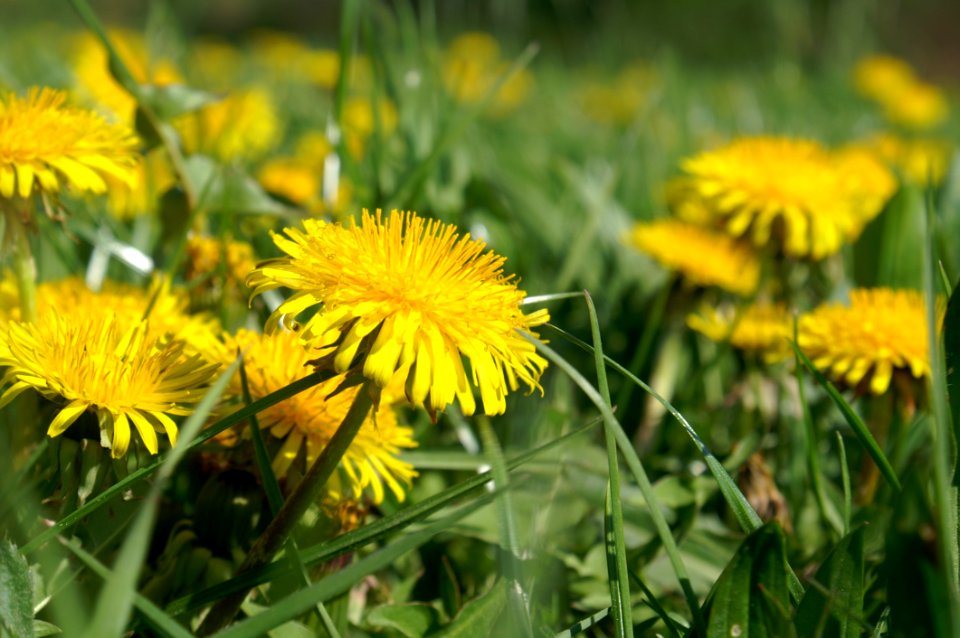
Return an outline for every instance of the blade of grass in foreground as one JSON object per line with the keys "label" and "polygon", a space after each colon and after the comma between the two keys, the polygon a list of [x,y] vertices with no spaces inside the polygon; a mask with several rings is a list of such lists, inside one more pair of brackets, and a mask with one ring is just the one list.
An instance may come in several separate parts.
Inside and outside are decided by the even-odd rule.
{"label": "blade of grass in foreground", "polygon": [[147,554],[161,495],[172,475],[175,467],[183,457],[211,411],[216,405],[239,364],[239,358],[227,369],[207,391],[192,414],[188,417],[181,428],[177,442],[165,458],[158,472],[157,478],[143,502],[131,528],[120,550],[115,566],[108,576],[98,598],[93,614],[93,618],[83,634],[95,638],[109,638],[123,635],[133,607],[137,581]]}
{"label": "blade of grass in foreground", "polygon": [[701,633],[705,626],[697,597],[693,591],[688,574],[675,540],[654,492],[652,485],[633,447],[611,409],[598,392],[572,365],[548,346],[530,335],[523,335],[549,360],[556,365],[575,382],[600,411],[604,417],[605,426],[613,433],[631,471],[635,478],[648,506],[648,510],[687,603],[694,621],[694,625]]}
{"label": "blade of grass in foreground", "polygon": [[462,507],[453,514],[428,525],[421,530],[406,535],[392,542],[376,552],[281,600],[260,614],[242,621],[214,635],[219,638],[258,638],[284,623],[297,617],[312,607],[319,601],[327,600],[348,591],[368,575],[394,564],[398,558],[418,547],[449,528],[458,521],[484,506],[502,493],[498,491],[486,495],[474,502]]}
{"label": "blade of grass in foreground", "polygon": [[[494,478],[491,472],[484,472],[451,487],[443,492],[400,510],[396,513],[319,545],[301,550],[301,556],[308,566],[316,565],[365,546],[421,520],[484,486]],[[168,613],[174,615],[195,610],[234,592],[254,587],[289,572],[290,568],[283,559],[209,588],[173,601],[167,608]],[[593,428],[595,424],[591,423],[508,461],[507,468],[513,470],[539,455],[557,447]]]}
{"label": "blade of grass in foreground", "polygon": [[[34,551],[67,529],[126,491],[136,483],[158,470],[173,451],[162,455],[154,462],[138,469],[92,498],[82,507],[65,516],[22,548],[24,555]],[[190,442],[189,449],[195,449],[221,432],[243,421],[253,415],[294,395],[322,382],[332,376],[327,372],[315,372],[276,391],[252,403],[251,405],[221,419],[206,429]]]}
{"label": "blade of grass in foreground", "polygon": [[[520,559],[520,550],[512,504],[509,492],[504,492],[496,505],[499,521],[501,543],[505,551],[501,552],[501,564],[508,585],[507,594],[511,616],[510,623],[519,635],[532,638],[533,632],[530,616],[526,604],[527,596],[523,588],[522,563]],[[510,484],[504,455],[488,418],[478,418],[485,455],[490,463],[495,489],[508,488]]]}
{"label": "blade of grass in foreground", "polygon": [[[749,533],[762,526],[762,521],[723,466],[704,443],[685,417],[669,402],[628,370],[608,356],[604,355],[605,362],[639,386],[661,404],[681,425],[699,449],[716,481],[721,492],[744,531]],[[564,338],[588,352],[594,351],[590,345],[553,324],[545,324]],[[797,602],[803,596],[803,587],[795,573],[791,571],[789,583],[791,595]],[[637,455],[626,440],[621,451],[628,459]],[[590,391],[580,385],[588,397],[598,396],[588,382],[580,376]],[[553,355],[562,361],[568,367],[566,361],[550,350]],[[542,345],[537,340],[529,339],[539,347]],[[604,412],[603,408],[595,400],[595,404]],[[543,350],[549,350],[544,344]],[[618,433],[618,444],[621,439]]]}
{"label": "blade of grass in foreground", "polygon": [[[610,427],[604,428],[609,474],[605,513],[605,535],[608,547],[608,575],[611,598],[611,611],[617,636],[633,637],[632,611],[625,543],[623,532],[623,511],[616,439]],[[590,320],[599,390],[601,395],[607,406],[611,408],[611,399],[603,355],[601,334],[594,304],[588,292],[584,290],[584,297],[587,305]]]}
{"label": "blade of grass in foreground", "polygon": [[933,239],[934,209],[932,188],[927,188],[924,221],[924,244],[923,277],[926,312],[926,324],[929,343],[928,348],[931,375],[928,390],[930,394],[933,415],[934,469],[933,478],[941,562],[946,572],[947,591],[946,595],[950,622],[949,635],[960,635],[960,552],[958,548],[958,513],[957,490],[950,483],[956,468],[952,466],[955,442],[953,438],[953,427],[948,401],[947,374],[938,318],[936,287],[934,272],[935,253]]}
{"label": "blade of grass in foreground", "polygon": [[827,392],[830,397],[878,467],[887,482],[899,492],[902,488],[893,468],[875,439],[864,422],[837,390],[812,363],[793,340],[791,344],[798,358]]}

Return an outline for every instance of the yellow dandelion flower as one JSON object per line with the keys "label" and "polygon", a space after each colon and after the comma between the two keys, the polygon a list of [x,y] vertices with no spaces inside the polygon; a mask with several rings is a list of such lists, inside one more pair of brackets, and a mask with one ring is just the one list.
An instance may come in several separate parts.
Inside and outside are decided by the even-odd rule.
{"label": "yellow dandelion flower", "polygon": [[900,91],[887,97],[881,102],[885,117],[891,122],[915,129],[925,129],[934,127],[945,122],[948,116],[949,109],[947,99],[940,87],[917,81],[905,87]]}
{"label": "yellow dandelion flower", "polygon": [[[136,110],[136,100],[116,80],[110,70],[108,55],[99,39],[90,33],[85,33],[76,40],[74,59],[74,71],[77,91],[82,98],[103,108],[107,114],[132,125]],[[171,61],[162,59],[152,60],[149,56],[144,38],[134,31],[121,29],[110,29],[108,34],[113,45],[138,84],[147,84],[160,86],[180,83],[183,79]]]}
{"label": "yellow dandelion flower", "polygon": [[651,222],[636,224],[626,240],[630,246],[650,256],[667,269],[678,273],[695,285],[702,286],[716,286],[742,296],[748,296],[755,290],[759,280],[760,266],[759,258],[750,247],[727,236],[697,225],[671,219],[664,219]]}
{"label": "yellow dandelion flower", "polygon": [[66,403],[50,424],[47,435],[53,437],[62,433],[84,413],[90,411],[97,417],[101,431],[101,444],[111,449],[113,458],[123,457],[128,448],[133,424],[147,450],[154,455],[158,450],[157,431],[165,432],[171,443],[175,443],[178,428],[170,416],[190,414],[189,405],[199,400],[205,391],[201,387],[210,380],[218,365],[202,363],[198,356],[184,357],[184,342],[155,338],[146,322],[131,323],[99,313],[62,315],[56,312],[46,312],[34,323],[11,322],[8,326],[7,349],[0,354],[0,365],[8,366],[0,385],[8,387],[0,399],[0,408],[25,390],[33,389],[49,400]]}
{"label": "yellow dandelion flower", "polygon": [[696,313],[688,315],[687,324],[690,328],[717,342],[729,341],[732,346],[746,352],[760,354],[767,363],[780,361],[790,356],[792,350],[789,343],[793,336],[793,319],[782,303],[757,303],[735,309],[729,306],[721,308],[705,306]]}
{"label": "yellow dandelion flower", "polygon": [[851,291],[849,306],[833,303],[824,304],[813,311],[801,316],[798,323],[798,344],[816,367],[829,372],[835,379],[854,387],[867,382],[870,391],[878,395],[887,391],[894,373],[902,372],[918,379],[930,374],[928,354],[928,336],[923,299],[920,293],[912,290],[858,289]]}
{"label": "yellow dandelion flower", "polygon": [[[637,62],[620,72],[612,82],[601,82],[591,79],[584,83],[579,90],[578,98],[582,111],[591,119],[600,124],[628,124],[635,120],[648,100],[652,89],[656,81],[656,73],[647,63]],[[598,74],[591,72],[589,76],[593,79]]]}
{"label": "yellow dandelion flower", "polygon": [[[478,32],[468,32],[457,37],[448,47],[441,71],[442,77],[447,90],[454,99],[462,103],[471,104],[478,103],[509,69],[510,63],[500,60],[500,48],[498,42],[489,34]],[[524,69],[516,73],[502,85],[493,99],[491,109],[496,114],[505,114],[513,110],[522,103],[528,94],[533,83],[532,76]]]}
{"label": "yellow dandelion flower", "polygon": [[738,237],[749,235],[758,246],[776,244],[789,256],[819,259],[838,251],[843,244],[857,238],[867,222],[877,215],[896,188],[896,179],[883,164],[868,153],[847,151],[831,152],[816,142],[773,137],[741,138],[720,149],[701,153],[684,161],[682,165],[693,193],[703,201],[731,235]]}
{"label": "yellow dandelion flower", "polygon": [[[308,468],[328,443],[348,412],[359,388],[354,387],[335,394],[344,377],[338,376],[298,394],[261,412],[257,417],[260,427],[282,442],[272,464],[277,475],[285,475],[303,449]],[[340,483],[346,487],[344,495],[359,498],[363,490],[370,490],[373,502],[380,503],[384,496],[384,485],[401,501],[416,472],[409,464],[397,458],[402,449],[416,447],[411,428],[399,425],[395,409],[382,403],[376,414],[369,414],[341,461],[343,476]],[[297,333],[281,329],[270,336],[241,329],[236,336],[227,338],[226,343],[231,355],[239,349],[243,354],[248,386],[252,400],[257,400],[309,374],[311,354],[304,348]],[[238,374],[232,381],[230,391],[236,396],[243,396]]]}
{"label": "yellow dandelion flower", "polygon": [[376,132],[378,124],[381,135],[388,136],[396,129],[398,118],[396,108],[390,100],[380,99],[376,112],[371,99],[362,97],[351,97],[346,101],[343,114],[343,130],[348,150],[355,157],[362,157],[367,140]]}
{"label": "yellow dandelion flower", "polygon": [[[187,310],[189,300],[181,290],[173,289],[164,281],[156,280],[146,289],[132,285],[106,281],[100,291],[91,291],[81,277],[76,276],[42,283],[37,288],[38,315],[51,314],[91,316],[95,314],[114,318],[126,325],[136,324],[148,316],[151,336],[158,338],[175,338],[185,342],[188,354],[199,352],[206,347],[206,342],[217,339],[221,329],[216,319],[206,314],[190,314]],[[4,321],[21,321],[18,292],[10,275],[0,278],[0,335],[4,335]],[[0,337],[0,349],[5,340]]]}
{"label": "yellow dandelion flower", "polygon": [[861,94],[874,100],[881,101],[899,92],[905,87],[913,83],[916,79],[912,67],[903,60],[887,55],[869,55],[858,62],[854,69],[854,82],[857,89]]}
{"label": "yellow dandelion flower", "polygon": [[244,282],[248,274],[255,268],[256,262],[252,246],[246,242],[192,234],[188,237],[186,246],[187,262],[186,280],[191,281],[216,272],[225,258],[227,279],[233,285]]}
{"label": "yellow dandelion flower", "polygon": [[[326,89],[331,90],[335,88],[339,79],[340,71],[340,57],[338,51],[327,49],[320,49],[309,52],[305,60],[305,73],[308,78],[317,85]],[[362,82],[369,82],[369,69],[364,72],[367,76]],[[358,58],[352,58],[353,66],[356,70]],[[361,65],[367,62],[364,58],[360,58]]]}
{"label": "yellow dandelion flower", "polygon": [[248,159],[259,157],[276,146],[281,136],[282,124],[273,101],[267,91],[257,88],[232,93],[220,101],[208,105],[195,112],[186,114],[176,119],[175,126],[181,135],[185,150],[189,153],[203,153],[225,161],[237,158]]}
{"label": "yellow dandelion flower", "polygon": [[517,389],[519,380],[534,390],[547,363],[521,334],[550,319],[544,309],[525,316],[519,306],[526,294],[501,270],[506,259],[486,250],[483,242],[458,234],[456,227],[394,210],[386,220],[364,210],[360,225],[329,224],[319,220],[304,220],[304,229],[285,229],[286,236],[274,235],[275,244],[288,256],[262,262],[247,281],[255,295],[284,285],[296,292],[271,315],[267,331],[275,330],[281,318],[320,305],[319,309],[303,326],[303,340],[323,350],[318,365],[330,365],[340,373],[355,368],[382,388],[395,379],[402,380],[407,400],[434,413],[457,399],[464,414],[472,414],[476,407],[472,387],[479,388],[484,411],[491,415],[505,412],[507,391]]}
{"label": "yellow dandelion flower", "polygon": [[28,198],[35,192],[55,193],[65,184],[76,190],[100,194],[107,190],[106,178],[111,177],[130,186],[134,183],[137,160],[135,154],[136,139],[127,127],[109,124],[95,113],[65,104],[65,93],[47,88],[34,88],[22,99],[11,93],[0,97],[0,197],[10,199],[15,197]]}
{"label": "yellow dandelion flower", "polygon": [[944,140],[928,138],[902,138],[890,133],[880,133],[863,142],[864,147],[873,152],[896,169],[906,182],[925,187],[929,182],[935,185],[942,183],[947,171],[952,151],[951,145]]}
{"label": "yellow dandelion flower", "polygon": [[300,207],[311,211],[317,207],[321,184],[321,173],[311,166],[295,158],[273,158],[262,166],[258,174],[258,179],[265,190],[275,195],[282,197]]}

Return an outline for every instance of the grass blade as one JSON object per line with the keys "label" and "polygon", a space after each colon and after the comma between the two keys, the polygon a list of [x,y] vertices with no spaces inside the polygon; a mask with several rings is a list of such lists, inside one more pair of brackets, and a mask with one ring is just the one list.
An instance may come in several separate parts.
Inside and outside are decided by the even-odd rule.
{"label": "grass blade", "polygon": [[[609,477],[607,493],[605,517],[605,536],[608,547],[608,572],[611,600],[611,611],[617,636],[633,637],[633,628],[631,601],[625,543],[623,532],[623,509],[620,489],[621,485],[618,463],[616,438],[610,427],[604,428]],[[603,353],[601,336],[595,307],[589,292],[584,291],[591,327],[599,391],[603,399],[612,412],[611,400]]]}
{"label": "grass blade", "polygon": [[[483,472],[421,502],[402,509],[396,513],[317,546],[301,550],[301,555],[306,565],[311,566],[361,548],[419,521],[481,488],[493,479],[492,472]],[[276,561],[264,567],[236,577],[228,581],[173,601],[167,608],[167,612],[175,615],[194,610],[234,592],[255,587],[289,571],[286,561]],[[556,439],[536,449],[521,455],[507,462],[508,469],[515,469],[539,455],[560,446],[575,437],[588,431],[594,425],[588,425]]]}
{"label": "grass blade", "polygon": [[[156,632],[169,638],[192,638],[193,634],[166,613],[147,598],[138,593],[134,593],[133,604]],[[73,553],[93,572],[105,580],[113,577],[112,572],[93,555],[85,551],[77,540],[63,541],[64,546]]]}
{"label": "grass blade", "polygon": [[348,591],[356,584],[372,573],[390,566],[401,556],[418,547],[449,528],[452,524],[484,506],[502,492],[493,492],[461,508],[449,516],[427,525],[424,529],[409,534],[391,543],[374,553],[321,580],[307,588],[290,595],[260,614],[240,622],[216,634],[217,638],[258,638],[274,628],[300,615],[309,609],[318,601],[326,600]]}
{"label": "grass blade", "polygon": [[239,364],[238,359],[226,370],[208,390],[193,412],[183,424],[176,444],[166,456],[157,473],[157,477],[142,505],[121,548],[115,565],[99,595],[91,621],[84,634],[96,638],[106,638],[123,635],[133,606],[137,580],[146,557],[159,503],[160,497],[176,466],[186,453],[209,414],[216,405]]}
{"label": "grass blade", "polygon": [[[153,462],[131,473],[87,502],[84,506],[65,516],[48,529],[38,535],[21,550],[26,554],[32,552],[127,490],[136,483],[157,471],[173,451],[171,450]],[[313,373],[278,390],[254,402],[249,406],[219,420],[194,438],[187,449],[195,449],[221,432],[290,397],[330,378],[330,373],[324,371]]]}
{"label": "grass blade", "polygon": [[693,591],[689,576],[671,531],[662,511],[650,481],[633,447],[611,409],[598,392],[572,365],[547,345],[529,335],[523,335],[548,359],[572,379],[603,414],[605,425],[614,435],[628,466],[636,479],[649,508],[649,512],[694,620],[694,625],[700,629],[704,627],[698,599]]}
{"label": "grass blade", "polygon": [[899,492],[902,488],[896,473],[869,429],[860,417],[843,397],[832,383],[816,368],[805,354],[800,350],[795,341],[791,341],[792,346],[798,358],[825,390],[830,397],[878,467],[887,482]]}

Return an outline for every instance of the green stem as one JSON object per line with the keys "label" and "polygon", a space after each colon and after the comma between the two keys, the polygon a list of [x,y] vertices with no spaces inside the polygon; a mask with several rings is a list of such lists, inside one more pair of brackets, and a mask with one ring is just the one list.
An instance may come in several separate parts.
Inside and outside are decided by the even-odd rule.
{"label": "green stem", "polygon": [[[270,524],[254,544],[238,571],[239,575],[268,563],[285,543],[307,509],[316,502],[321,492],[366,419],[373,405],[376,388],[371,381],[365,380],[359,389],[349,410],[334,435]],[[200,636],[211,635],[229,624],[233,619],[246,596],[247,591],[241,591],[221,599],[215,604],[196,632]]]}
{"label": "green stem", "polygon": [[26,225],[18,210],[6,210],[6,227],[13,247],[12,256],[14,275],[18,289],[21,312],[21,321],[36,322],[37,318],[37,297],[36,292],[37,280],[36,264],[32,253]]}

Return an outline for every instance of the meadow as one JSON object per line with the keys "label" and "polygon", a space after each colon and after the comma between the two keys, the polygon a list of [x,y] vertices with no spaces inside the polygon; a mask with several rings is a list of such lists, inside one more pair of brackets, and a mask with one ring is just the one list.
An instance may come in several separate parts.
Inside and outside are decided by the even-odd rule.
{"label": "meadow", "polygon": [[447,637],[499,636],[832,637],[960,637],[960,296],[960,180],[957,69],[930,44],[890,35],[937,19],[940,4],[920,1],[913,13],[871,1],[696,4],[697,9],[624,3],[460,3],[348,0],[281,20],[259,5],[63,1],[26,8],[0,30],[0,456],[0,636]]}

